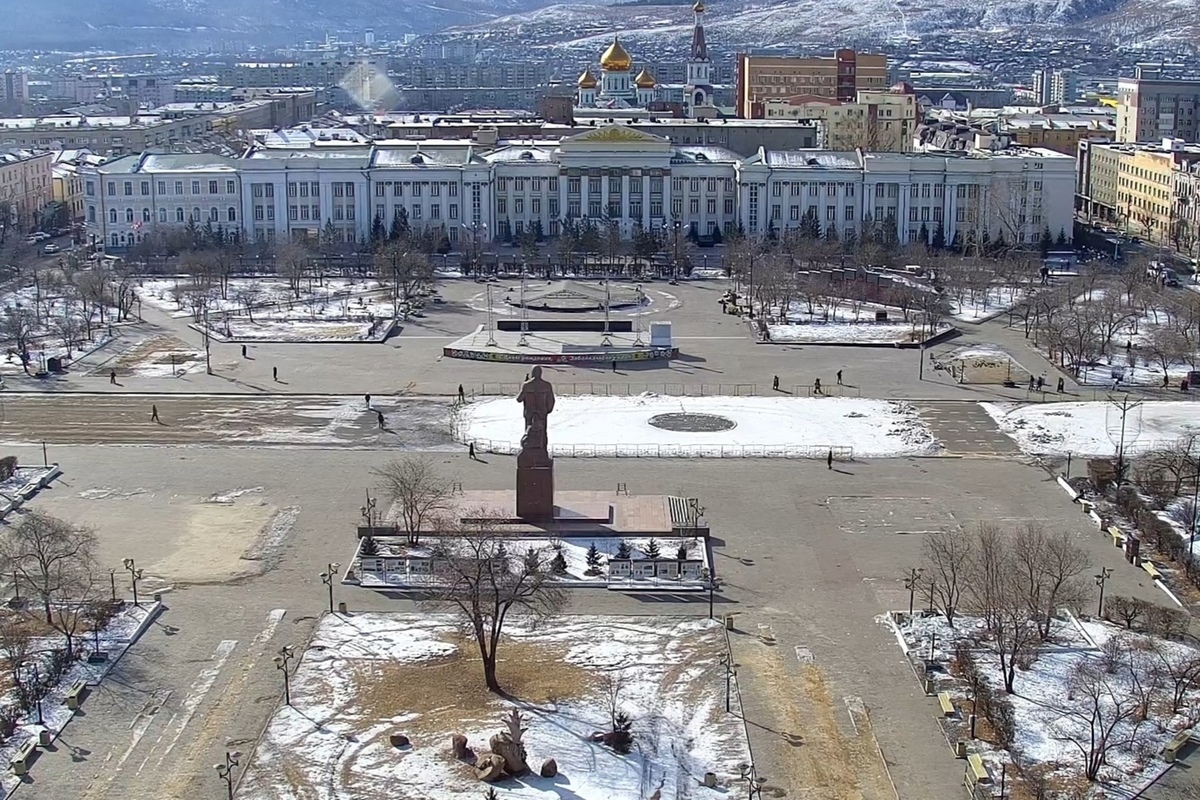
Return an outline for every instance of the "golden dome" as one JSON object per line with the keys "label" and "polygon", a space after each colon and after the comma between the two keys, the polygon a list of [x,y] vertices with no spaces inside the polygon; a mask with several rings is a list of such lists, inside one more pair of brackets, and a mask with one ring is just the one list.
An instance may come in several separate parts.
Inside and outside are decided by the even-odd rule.
{"label": "golden dome", "polygon": [[632,62],[631,57],[626,50],[622,47],[616,37],[613,42],[604,52],[601,57],[600,62],[603,69],[611,71],[626,71],[630,70]]}
{"label": "golden dome", "polygon": [[585,68],[584,72],[577,78],[577,87],[581,89],[593,89],[597,87],[598,83],[597,79],[592,75],[589,68]]}
{"label": "golden dome", "polygon": [[702,14],[706,11],[706,7],[701,0],[697,0],[697,1],[693,6],[693,11],[698,14]]}
{"label": "golden dome", "polygon": [[653,89],[656,85],[656,80],[644,67],[636,77],[635,76],[634,82],[637,87],[643,89]]}

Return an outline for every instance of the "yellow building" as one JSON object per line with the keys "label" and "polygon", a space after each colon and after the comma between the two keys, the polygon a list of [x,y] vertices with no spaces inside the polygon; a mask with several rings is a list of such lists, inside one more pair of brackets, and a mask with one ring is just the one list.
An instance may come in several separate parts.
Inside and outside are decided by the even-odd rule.
{"label": "yellow building", "polygon": [[845,152],[857,149],[874,152],[911,152],[918,116],[916,98],[910,86],[900,84],[888,91],[858,91],[853,102],[812,95],[798,95],[786,98],[766,100],[763,104],[765,118],[779,120],[822,121],[824,129],[823,148]]}
{"label": "yellow building", "polygon": [[1176,188],[1180,174],[1189,172],[1192,166],[1200,162],[1200,146],[1168,138],[1160,145],[1104,143],[1081,141],[1077,163],[1077,199],[1079,208],[1090,217],[1112,222],[1130,234],[1156,244],[1171,245],[1185,211]]}
{"label": "yellow building", "polygon": [[14,150],[0,150],[0,208],[9,216],[7,220],[0,218],[0,225],[12,225],[23,231],[31,230],[39,221],[38,216],[53,200],[52,169],[53,155],[50,151]]}

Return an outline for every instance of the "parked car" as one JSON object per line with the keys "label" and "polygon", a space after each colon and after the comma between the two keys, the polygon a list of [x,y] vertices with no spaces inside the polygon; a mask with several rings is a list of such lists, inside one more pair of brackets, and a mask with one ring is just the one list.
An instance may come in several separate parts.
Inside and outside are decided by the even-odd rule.
{"label": "parked car", "polygon": [[48,255],[57,254],[62,250],[58,245],[51,243],[45,245],[42,249],[43,254]]}

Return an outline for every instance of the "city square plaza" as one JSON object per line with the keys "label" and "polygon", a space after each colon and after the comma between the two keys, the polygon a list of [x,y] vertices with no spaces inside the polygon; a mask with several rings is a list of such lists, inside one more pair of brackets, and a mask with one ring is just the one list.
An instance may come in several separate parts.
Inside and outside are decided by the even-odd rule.
{"label": "city square plaza", "polygon": [[[960,796],[964,772],[935,721],[937,702],[926,696],[881,616],[911,603],[904,579],[921,559],[921,540],[930,533],[989,521],[1011,526],[1030,520],[1077,533],[1095,568],[1113,567],[1108,591],[1161,600],[1150,578],[1124,564],[1045,468],[1002,432],[978,402],[1026,400],[1025,388],[963,384],[929,366],[942,349],[760,343],[746,321],[720,312],[724,280],[644,283],[648,302],[611,319],[670,322],[677,356],[669,360],[540,365],[560,404],[551,417],[547,452],[554,457],[553,492],[588,499],[597,509],[644,496],[693,498],[702,506],[715,591],[570,589],[567,615],[726,619],[740,723],[764,796],[820,798],[948,798]],[[16,798],[221,797],[227,786],[213,766],[237,751],[246,797],[269,797],[253,757],[280,703],[280,674],[272,660],[285,644],[302,656],[331,599],[353,616],[424,609],[410,593],[337,581],[328,589],[320,574],[346,571],[371,502],[382,504],[373,470],[404,454],[426,453],[468,493],[498,497],[513,492],[519,457],[483,450],[472,457],[450,423],[460,402],[513,401],[531,366],[444,357],[444,348],[502,314],[488,303],[485,284],[449,278],[438,285],[444,302],[407,321],[383,344],[262,343],[208,342],[211,367],[158,377],[130,374],[110,383],[105,363],[147,335],[163,336],[181,350],[204,350],[200,334],[180,319],[151,308],[111,347],[83,357],[49,384],[9,377],[0,403],[5,451],[30,464],[48,458],[65,472],[29,506],[97,529],[102,564],[137,558],[143,595],[159,594],[164,608],[17,787]],[[852,452],[828,463],[824,457],[570,457],[555,449],[555,425],[573,397],[674,397],[680,414],[707,398],[808,403],[886,402],[937,440],[877,458]],[[1051,369],[1002,318],[961,328],[955,344],[986,343],[1006,350],[1031,376]],[[1186,770],[1175,770],[1143,796],[1163,800],[1196,796]],[[808,443],[832,451],[852,419]],[[388,787],[391,797],[416,797],[401,780]],[[818,377],[833,396],[809,397]],[[295,797],[331,796],[299,785]]]}

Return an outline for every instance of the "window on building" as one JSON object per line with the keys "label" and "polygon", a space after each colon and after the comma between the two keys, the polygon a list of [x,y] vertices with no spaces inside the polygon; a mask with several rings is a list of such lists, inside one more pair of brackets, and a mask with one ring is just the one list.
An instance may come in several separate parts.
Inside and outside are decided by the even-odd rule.
{"label": "window on building", "polygon": [[125,218],[126,222],[130,223],[134,222],[134,211],[131,207],[126,209]]}
{"label": "window on building", "polygon": [[413,204],[411,207],[410,219],[415,220],[420,220],[422,211],[420,204]]}
{"label": "window on building", "polygon": [[599,195],[602,190],[601,178],[597,177],[589,177],[588,184],[590,195]]}
{"label": "window on building", "polygon": [[113,208],[109,210],[109,222],[114,224],[118,222],[118,214],[117,209]]}
{"label": "window on building", "polygon": [[507,215],[507,202],[506,198],[502,197],[498,197],[496,201],[496,206],[497,214],[502,215]]}
{"label": "window on building", "polygon": [[733,215],[734,211],[734,200],[730,197],[726,197],[724,200],[724,213],[726,217]]}
{"label": "window on building", "polygon": [[581,179],[576,177],[570,177],[568,180],[568,194],[580,194],[581,190]]}
{"label": "window on building", "polygon": [[237,216],[236,208],[231,206],[227,210],[227,221],[231,223],[236,222]]}
{"label": "window on building", "polygon": [[191,191],[192,195],[199,195],[201,192],[201,182],[198,180],[193,180],[191,183]]}
{"label": "window on building", "polygon": [[798,205],[791,205],[789,213],[790,220],[794,221],[798,221],[800,217],[799,213],[800,209]]}
{"label": "window on building", "polygon": [[116,196],[116,183],[110,180],[107,184],[107,192],[109,196]]}
{"label": "window on building", "polygon": [[219,190],[219,182],[216,180],[208,180],[208,194],[213,195],[218,194]]}
{"label": "window on building", "polygon": [[441,203],[433,203],[430,207],[430,219],[441,219]]}
{"label": "window on building", "polygon": [[440,183],[436,182],[432,182],[430,188],[430,195],[434,197],[440,196]]}
{"label": "window on building", "polygon": [[142,211],[142,220],[144,223],[148,223],[152,221],[152,217],[151,212],[149,208],[144,208]]}
{"label": "window on building", "polygon": [[177,207],[175,217],[177,223],[181,223],[185,222],[185,213],[183,207]]}
{"label": "window on building", "polygon": [[[457,203],[452,203],[448,205],[448,212],[450,220],[457,220],[459,217],[459,207]],[[451,230],[455,230],[453,227]]]}
{"label": "window on building", "polygon": [[125,196],[133,196],[133,184],[130,180],[123,183],[123,192]]}

